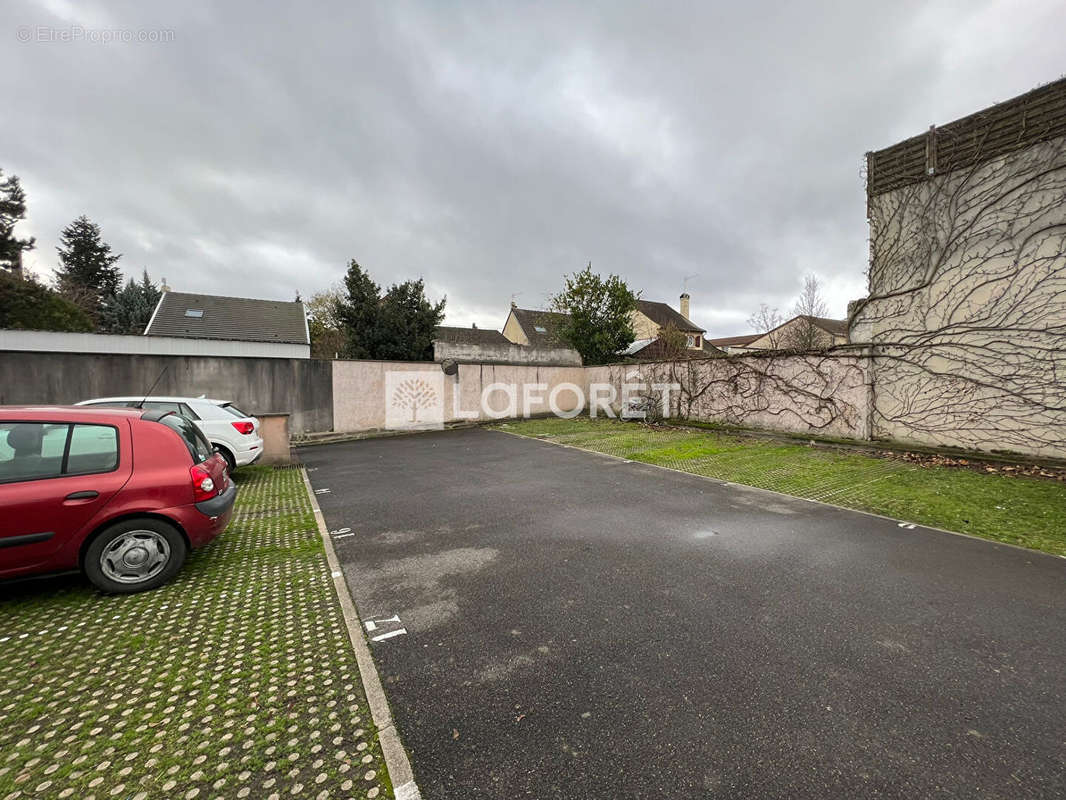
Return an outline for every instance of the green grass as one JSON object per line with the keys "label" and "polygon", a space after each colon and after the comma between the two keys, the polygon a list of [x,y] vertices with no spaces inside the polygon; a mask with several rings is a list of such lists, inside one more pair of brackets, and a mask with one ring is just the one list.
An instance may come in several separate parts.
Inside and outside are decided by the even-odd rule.
{"label": "green grass", "polygon": [[727,481],[749,485],[925,525],[951,530],[1060,555],[1066,555],[1066,485],[1059,481],[985,473],[956,467],[925,466],[895,458],[708,430],[655,429],[633,423],[583,418],[568,420],[552,418],[507,423],[495,426],[503,430]]}
{"label": "green grass", "polygon": [[228,530],[211,545],[191,555],[178,579],[156,591],[130,596],[103,596],[78,577],[66,576],[0,585],[0,800],[31,798],[268,798],[276,793],[288,797],[391,797],[391,789],[301,472],[257,467],[240,470],[238,510]]}

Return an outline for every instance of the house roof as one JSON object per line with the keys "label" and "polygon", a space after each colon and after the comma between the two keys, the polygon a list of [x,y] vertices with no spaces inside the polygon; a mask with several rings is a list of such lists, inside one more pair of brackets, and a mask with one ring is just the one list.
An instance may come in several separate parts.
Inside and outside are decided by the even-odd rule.
{"label": "house roof", "polygon": [[815,326],[835,336],[847,336],[848,328],[847,320],[814,317],[806,315],[799,315],[784,322],[771,330],[760,333],[710,339],[704,340],[709,344],[719,348],[732,346],[739,347],[744,347],[767,335],[783,328],[799,319],[808,319]]}
{"label": "house roof", "polygon": [[714,346],[718,348],[730,346],[745,346],[751,343],[765,335],[765,333],[759,333],[757,334],[750,334],[737,336],[716,338],[705,340],[707,344]]}
{"label": "house roof", "polygon": [[809,321],[812,325],[832,335],[839,336],[847,336],[848,326],[847,320],[842,320],[827,318],[822,318],[805,315],[798,315],[793,317],[767,332],[753,336],[752,341],[781,329],[798,320],[804,319]]}
{"label": "house roof", "polygon": [[638,353],[657,340],[653,338],[635,339],[626,349],[621,352],[622,355],[631,356]]}
{"label": "house roof", "polygon": [[496,345],[500,344],[507,345],[512,344],[499,330],[445,326],[438,326],[435,331],[434,340],[448,343],[461,344]]}
{"label": "house roof", "polygon": [[[661,338],[637,340],[624,351],[624,355],[642,360],[660,360],[668,358]],[[677,359],[698,359],[709,358],[721,355],[725,355],[724,351],[704,343],[701,349],[685,348],[672,356]]]}
{"label": "house roof", "polygon": [[664,328],[671,324],[678,330],[684,332],[697,332],[702,333],[706,330],[701,328],[683,316],[677,311],[665,303],[642,300],[637,300],[637,309],[657,325]]}
{"label": "house roof", "polygon": [[559,333],[560,328],[568,321],[569,315],[564,313],[548,311],[524,309],[512,307],[511,312],[515,317],[525,333],[531,346],[551,347],[568,346],[562,339]]}
{"label": "house roof", "polygon": [[848,321],[838,319],[811,317],[812,316],[800,315],[810,320],[812,324],[834,335],[842,336],[846,336],[848,332]]}
{"label": "house roof", "polygon": [[725,351],[713,345],[704,338],[702,345],[702,349],[706,354],[714,356],[721,355],[726,355]]}
{"label": "house roof", "polygon": [[303,303],[217,296],[169,291],[164,292],[145,331],[145,335],[262,342],[309,344],[307,325]]}

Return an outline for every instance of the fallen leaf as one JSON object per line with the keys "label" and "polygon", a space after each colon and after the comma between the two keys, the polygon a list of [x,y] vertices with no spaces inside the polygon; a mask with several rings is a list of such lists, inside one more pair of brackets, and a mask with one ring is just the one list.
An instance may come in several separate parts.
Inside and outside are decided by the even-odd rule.
{"label": "fallen leaf", "polygon": [[452,736],[453,740],[457,740],[460,736],[459,732],[457,729],[453,729],[452,734]]}

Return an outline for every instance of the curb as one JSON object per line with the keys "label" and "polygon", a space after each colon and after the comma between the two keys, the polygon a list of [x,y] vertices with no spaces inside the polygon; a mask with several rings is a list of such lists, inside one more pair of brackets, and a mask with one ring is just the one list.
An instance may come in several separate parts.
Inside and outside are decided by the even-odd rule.
{"label": "curb", "polygon": [[458,430],[478,427],[485,423],[475,422],[457,422],[445,424],[442,428],[414,429],[399,429],[395,430],[375,429],[366,431],[354,432],[331,433],[315,439],[299,439],[291,441],[291,449],[297,449],[371,439],[388,438],[438,432],[442,430]]}
{"label": "curb", "polygon": [[363,686],[393,789],[395,800],[421,800],[421,794],[415,782],[410,762],[394,724],[381,681],[363,632],[364,628],[346,584],[321,511],[305,468],[301,466],[300,471],[312,506],[318,529],[324,545],[333,583],[341,608],[343,617],[356,658]]}
{"label": "curb", "polygon": [[602,456],[609,459],[663,470],[725,485],[739,486],[749,490],[768,493],[777,496],[824,506],[896,523],[913,524],[915,528],[965,538],[990,545],[1015,549],[1026,553],[1058,559],[1066,559],[1066,555],[1060,555],[966,533],[899,519],[876,513],[803,497],[734,481],[729,481],[658,464],[634,460],[615,455],[515,432],[491,428],[495,432],[589,454]]}

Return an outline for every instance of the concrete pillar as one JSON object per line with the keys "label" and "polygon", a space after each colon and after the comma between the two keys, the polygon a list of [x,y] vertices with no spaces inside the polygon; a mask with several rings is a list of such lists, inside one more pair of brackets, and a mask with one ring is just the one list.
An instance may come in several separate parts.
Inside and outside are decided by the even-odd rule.
{"label": "concrete pillar", "polygon": [[260,422],[260,434],[263,439],[263,455],[257,463],[266,465],[285,464],[291,463],[289,420],[290,413],[286,412],[270,412],[256,414]]}

